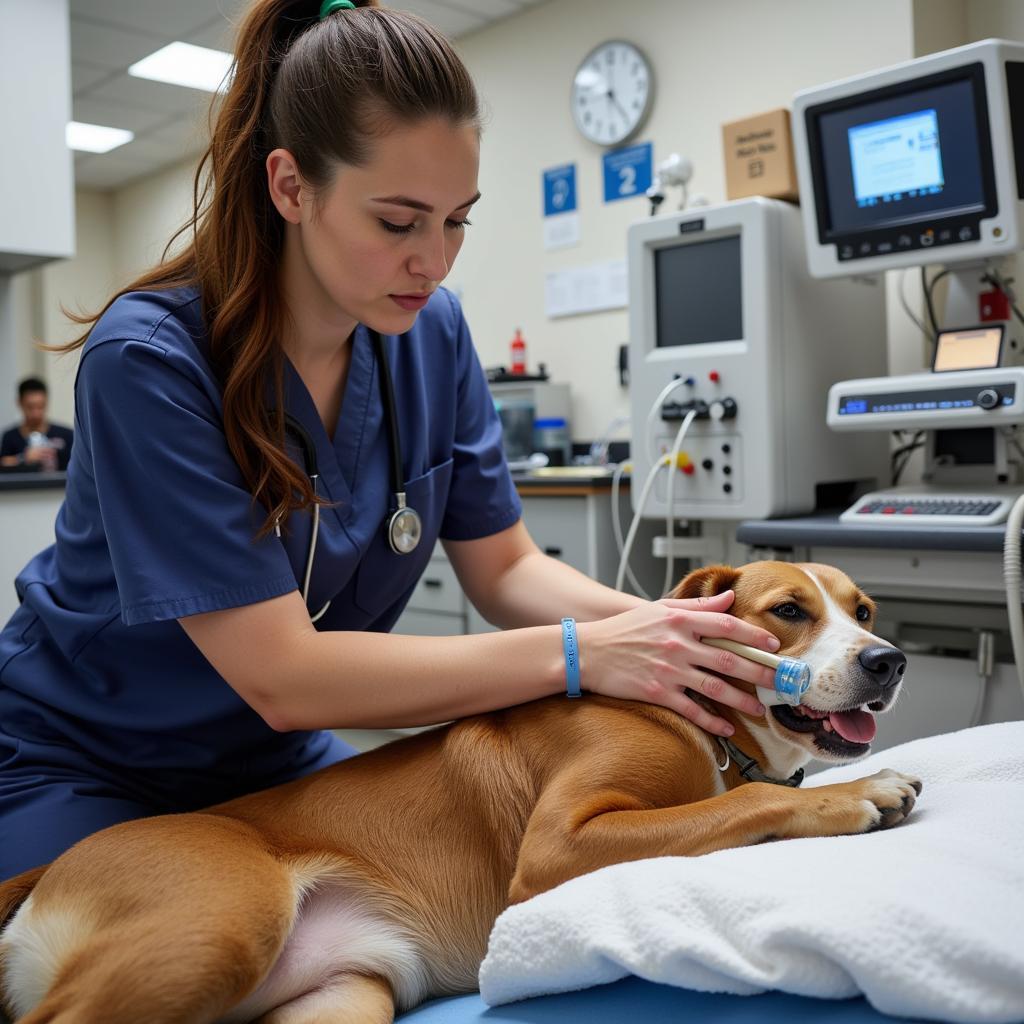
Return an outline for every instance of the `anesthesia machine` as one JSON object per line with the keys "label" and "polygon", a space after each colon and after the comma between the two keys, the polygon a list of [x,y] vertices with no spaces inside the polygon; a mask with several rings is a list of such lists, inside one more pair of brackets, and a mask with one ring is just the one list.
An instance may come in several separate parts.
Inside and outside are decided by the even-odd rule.
{"label": "anesthesia machine", "polygon": [[844,486],[847,501],[856,482],[881,480],[888,461],[885,437],[853,438],[827,430],[824,405],[830,384],[854,374],[882,374],[886,367],[884,293],[879,279],[815,280],[810,276],[799,209],[789,203],[757,197],[650,219],[630,226],[628,238],[630,348],[633,476],[647,485],[632,488],[634,508],[642,516],[710,520],[734,520],[813,511],[821,485]]}

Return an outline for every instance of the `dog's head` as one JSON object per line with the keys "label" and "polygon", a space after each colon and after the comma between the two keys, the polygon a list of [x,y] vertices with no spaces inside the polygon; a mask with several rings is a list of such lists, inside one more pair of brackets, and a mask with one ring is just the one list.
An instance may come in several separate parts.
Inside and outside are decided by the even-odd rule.
{"label": "dog's head", "polygon": [[[868,754],[876,729],[874,714],[891,709],[900,689],[906,665],[904,653],[873,634],[875,603],[844,573],[828,565],[759,562],[740,567],[714,566],[696,570],[684,579],[671,596],[681,598],[715,595],[731,588],[736,596],[730,612],[775,634],[782,643],[778,654],[807,662],[812,672],[811,683],[799,707],[772,706],[764,720],[776,738],[799,747],[817,759],[843,763]],[[752,691],[750,684],[736,683]]]}

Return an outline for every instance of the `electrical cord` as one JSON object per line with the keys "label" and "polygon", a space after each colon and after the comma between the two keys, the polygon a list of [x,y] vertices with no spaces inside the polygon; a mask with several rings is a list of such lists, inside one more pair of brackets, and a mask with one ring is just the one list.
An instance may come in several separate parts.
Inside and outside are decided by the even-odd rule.
{"label": "electrical cord", "polygon": [[[934,289],[940,280],[952,272],[948,267],[938,272],[930,283],[927,278],[926,267],[922,266],[921,270],[922,286],[924,292],[929,320],[932,330],[931,340],[933,348],[937,345],[938,336],[940,329],[935,312],[934,301]],[[934,350],[932,354],[934,361]]]}
{"label": "electrical cord", "polygon": [[[613,472],[611,483],[612,516],[613,530],[618,554],[621,560],[624,545],[621,522],[619,492],[621,479],[624,472],[632,469],[632,462],[624,462],[617,464]],[[626,560],[625,573],[637,595],[648,601],[653,600],[640,584]]]}
{"label": "electrical cord", "polygon": [[914,314],[909,305],[905,292],[905,283],[910,270],[906,269],[901,272],[899,284],[899,296],[902,308],[915,325],[921,332],[931,345],[933,337],[922,320]]}
{"label": "electrical cord", "polygon": [[[926,442],[924,431],[917,431],[910,442],[895,449],[891,454],[891,486],[896,486],[914,451],[924,446]],[[902,455],[902,461],[898,461]]]}
{"label": "electrical cord", "polygon": [[684,378],[676,375],[670,383],[664,387],[650,407],[645,421],[645,442],[647,457],[651,462],[655,462],[658,457],[653,448],[655,417],[660,413],[662,405],[669,395],[678,387],[685,384]]}
{"label": "electrical cord", "polygon": [[663,468],[670,465],[670,456],[666,454],[661,456],[651,468],[645,481],[641,492],[629,531],[625,540],[616,579],[615,589],[621,591],[626,567],[630,553],[642,517],[642,513],[658,473]]}
{"label": "electrical cord", "polygon": [[1009,514],[1006,526],[1003,550],[1003,567],[1006,592],[1006,603],[1015,667],[1022,694],[1024,697],[1024,608],[1021,597],[1022,572],[1021,567],[1021,532],[1024,521],[1024,495],[1020,495],[1015,502]]}

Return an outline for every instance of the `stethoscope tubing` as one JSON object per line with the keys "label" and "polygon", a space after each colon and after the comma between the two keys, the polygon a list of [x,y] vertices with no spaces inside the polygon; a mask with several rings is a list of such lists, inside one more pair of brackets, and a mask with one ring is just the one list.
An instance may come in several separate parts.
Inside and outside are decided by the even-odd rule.
{"label": "stethoscope tubing", "polygon": [[[389,472],[391,488],[397,507],[395,512],[389,511],[386,521],[389,547],[397,554],[408,554],[419,544],[421,526],[418,512],[407,506],[402,471],[402,459],[399,428],[393,383],[385,343],[379,332],[371,331],[379,369],[383,410],[389,443]],[[304,467],[316,497],[319,474],[315,443],[301,422],[292,415],[284,413],[285,432],[292,435],[301,449]],[[303,601],[307,604],[320,521],[320,504],[314,502],[312,513],[312,527],[302,589]],[[401,522],[412,523],[414,536],[408,548],[401,546]],[[311,614],[311,621],[315,624],[324,614],[332,602],[328,601],[316,614]],[[278,523],[277,532],[280,537],[280,527]]]}

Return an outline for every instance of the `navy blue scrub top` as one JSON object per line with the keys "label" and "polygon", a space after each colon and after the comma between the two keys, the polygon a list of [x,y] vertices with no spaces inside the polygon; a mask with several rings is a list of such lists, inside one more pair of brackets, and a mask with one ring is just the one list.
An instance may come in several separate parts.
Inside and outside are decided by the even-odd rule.
{"label": "navy blue scrub top", "polygon": [[[124,769],[195,773],[258,784],[328,749],[329,733],[276,733],[230,688],[187,637],[176,618],[268,600],[296,589],[304,575],[312,520],[308,513],[293,513],[281,536],[255,537],[266,511],[253,501],[225,440],[220,387],[211,368],[197,289],[123,295],[101,318],[85,345],[76,383],[76,440],[68,472],[66,497],[56,520],[56,543],[32,560],[15,581],[21,605],[0,635],[0,731],[16,743],[69,746]],[[391,553],[382,527],[391,502],[388,447],[375,354],[368,330],[357,327],[339,423],[329,438],[308,391],[290,363],[285,366],[286,405],[315,441],[320,473],[319,492],[335,504],[323,509],[309,596],[312,611],[332,602],[316,629],[389,631],[399,617],[439,537],[463,541],[496,533],[516,523],[522,510],[503,457],[499,422],[459,304],[440,288],[405,335],[385,338],[394,384],[408,503],[423,517],[423,540],[410,556]]]}

